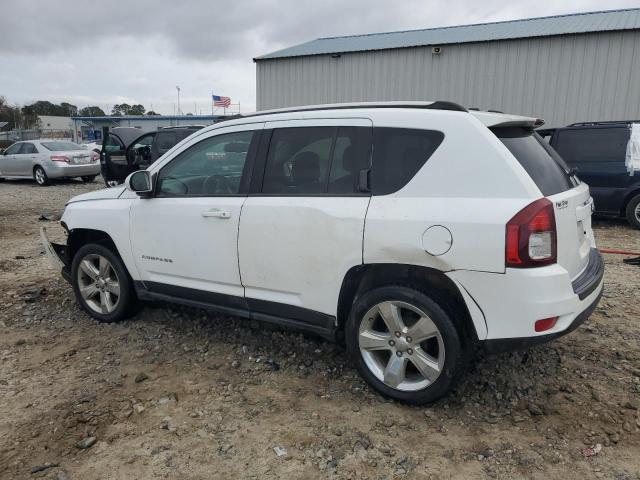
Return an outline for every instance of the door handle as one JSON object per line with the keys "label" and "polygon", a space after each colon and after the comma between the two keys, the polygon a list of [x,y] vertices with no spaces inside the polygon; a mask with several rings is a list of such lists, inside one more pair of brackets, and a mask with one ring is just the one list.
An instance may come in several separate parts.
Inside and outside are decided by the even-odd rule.
{"label": "door handle", "polygon": [[215,218],[228,219],[232,216],[230,212],[218,209],[211,209],[206,211],[202,212],[202,217],[209,218]]}

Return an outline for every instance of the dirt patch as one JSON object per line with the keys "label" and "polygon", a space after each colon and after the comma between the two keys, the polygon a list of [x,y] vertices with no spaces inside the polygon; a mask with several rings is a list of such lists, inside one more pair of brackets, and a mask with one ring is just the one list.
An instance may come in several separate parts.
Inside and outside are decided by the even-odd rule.
{"label": "dirt patch", "polygon": [[[606,293],[598,309],[583,327],[556,342],[519,353],[477,357],[464,381],[451,396],[427,408],[409,407],[382,399],[362,382],[339,346],[243,320],[169,305],[146,306],[131,321],[107,326],[93,321],[76,306],[70,286],[47,268],[38,239],[39,226],[46,223],[54,236],[62,233],[55,221],[37,220],[42,213],[60,213],[70,196],[101,187],[96,183],[64,182],[43,189],[28,182],[5,182],[0,185],[0,478],[103,479],[138,478],[326,478],[349,479],[388,478],[593,478],[640,479],[640,336],[639,267],[623,264],[620,256],[606,255]],[[600,246],[640,250],[640,233],[619,222],[597,221],[594,229]]]}

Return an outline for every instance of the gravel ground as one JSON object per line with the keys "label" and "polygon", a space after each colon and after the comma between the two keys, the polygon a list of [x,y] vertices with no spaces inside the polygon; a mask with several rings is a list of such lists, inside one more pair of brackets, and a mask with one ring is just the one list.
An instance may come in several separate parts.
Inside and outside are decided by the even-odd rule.
{"label": "gravel ground", "polygon": [[[63,235],[56,221],[39,220],[39,216],[60,213],[68,197],[102,187],[98,180],[88,185],[70,181],[42,189],[27,181],[0,182],[0,478],[98,479],[146,478],[325,478],[348,479],[391,478],[439,479],[444,478],[583,478],[640,479],[640,339],[638,290],[640,267],[623,264],[620,256],[606,255],[606,293],[598,309],[584,326],[561,340],[523,352],[491,356],[478,355],[466,378],[453,394],[428,408],[409,407],[383,399],[367,387],[350,366],[342,347],[290,332],[269,329],[252,322],[169,305],[146,306],[133,320],[113,325],[100,325],[78,309],[69,286],[47,267],[38,239],[38,228],[45,223],[55,237]],[[621,222],[597,221],[594,226],[600,247],[640,249],[640,234]]]}

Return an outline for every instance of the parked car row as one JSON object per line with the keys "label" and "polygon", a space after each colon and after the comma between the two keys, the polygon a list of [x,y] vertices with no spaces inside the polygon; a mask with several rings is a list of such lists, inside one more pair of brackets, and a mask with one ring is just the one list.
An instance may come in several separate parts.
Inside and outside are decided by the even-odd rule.
{"label": "parked car row", "polygon": [[[90,181],[100,172],[107,187],[121,184],[130,173],[147,168],[177,144],[203,127],[199,126],[169,127],[152,132],[141,132],[140,128],[126,127],[116,127],[105,132],[102,144],[88,144],[82,146],[96,153],[88,164],[82,164],[83,158],[73,161],[79,154],[63,155],[52,155],[46,145],[54,145],[54,141],[38,141],[18,142],[8,148],[0,158],[0,181],[6,178],[32,178],[40,185],[45,185],[53,178],[80,176],[85,181]],[[600,215],[626,218],[630,225],[640,229],[640,165],[630,172],[628,166],[628,154],[633,124],[640,136],[640,121],[599,122],[577,123],[562,128],[538,129],[537,133],[553,147],[552,155],[559,154],[581,180],[588,184],[594,200],[594,212]],[[61,142],[56,151],[65,146],[72,152],[78,151],[78,146],[69,142]],[[640,138],[635,147],[640,153]],[[100,166],[96,168],[96,158],[100,158]]]}
{"label": "parked car row", "polygon": [[99,155],[70,141],[50,140],[32,140],[17,142],[8,147],[0,156],[0,181],[9,178],[32,178],[38,185],[45,186],[53,179],[80,177],[85,182],[92,182],[100,172]]}
{"label": "parked car row", "polygon": [[[433,401],[453,389],[478,345],[491,350],[519,348],[551,340],[576,329],[596,308],[603,291],[604,263],[596,247],[591,225],[592,203],[589,189],[533,129],[541,123],[535,118],[468,110],[448,102],[349,104],[265,112],[209,126],[190,135],[147,168],[130,173],[123,186],[87,193],[70,199],[61,220],[68,233],[66,245],[51,244],[42,229],[43,242],[51,262],[71,284],[81,307],[98,321],[115,322],[133,314],[137,300],[170,301],[305,330],[344,343],[358,371],[371,386],[386,396],[416,404]],[[117,151],[126,153],[132,144],[152,146],[159,133],[147,142],[122,142]]]}

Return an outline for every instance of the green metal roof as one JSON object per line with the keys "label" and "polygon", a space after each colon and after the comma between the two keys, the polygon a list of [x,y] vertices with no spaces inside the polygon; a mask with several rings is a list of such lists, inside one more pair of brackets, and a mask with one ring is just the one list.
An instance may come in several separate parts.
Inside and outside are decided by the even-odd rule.
{"label": "green metal roof", "polygon": [[640,29],[640,8],[581,13],[478,24],[393,32],[321,38],[257,57],[253,61],[304,56],[414,47],[418,46],[439,45],[476,42],[596,32]]}

